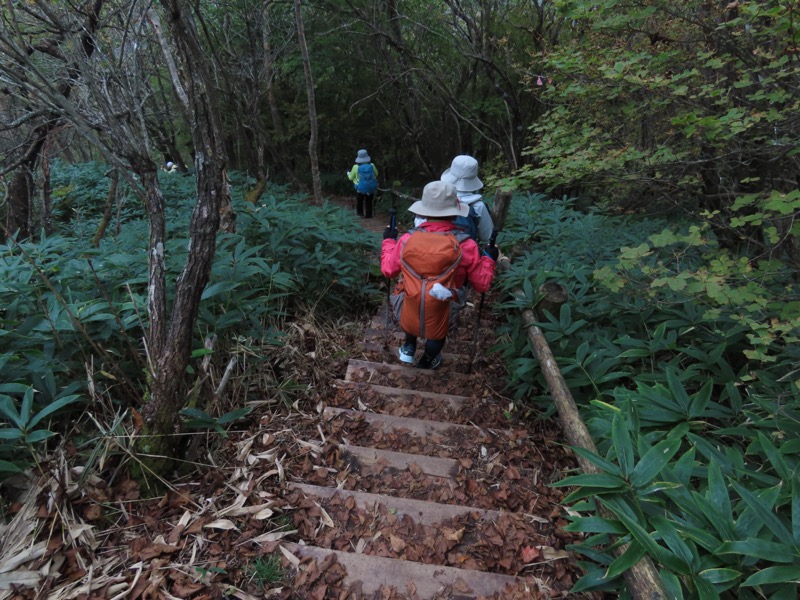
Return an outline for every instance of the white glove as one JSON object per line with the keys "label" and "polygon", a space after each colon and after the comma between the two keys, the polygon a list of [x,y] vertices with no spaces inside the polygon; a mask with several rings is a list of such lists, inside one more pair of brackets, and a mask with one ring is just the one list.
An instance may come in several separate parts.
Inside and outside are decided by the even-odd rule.
{"label": "white glove", "polygon": [[435,298],[439,300],[444,301],[449,300],[453,295],[451,291],[447,288],[443,286],[439,283],[435,283],[430,291],[430,295]]}

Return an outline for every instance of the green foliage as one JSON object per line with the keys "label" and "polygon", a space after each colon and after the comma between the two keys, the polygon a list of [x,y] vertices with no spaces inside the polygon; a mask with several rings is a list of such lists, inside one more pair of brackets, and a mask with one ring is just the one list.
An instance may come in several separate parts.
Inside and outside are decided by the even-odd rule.
{"label": "green foliage", "polygon": [[263,556],[257,557],[249,562],[246,567],[245,572],[249,579],[257,584],[264,589],[267,585],[275,583],[283,579],[284,575],[279,556],[274,555]]}
{"label": "green foliage", "polygon": [[571,189],[600,203],[646,208],[668,204],[696,214],[703,209],[715,213],[715,232],[750,221],[754,228],[744,237],[728,235],[728,244],[758,246],[767,254],[789,258],[797,265],[792,229],[797,208],[781,203],[782,217],[767,221],[739,210],[740,198],[759,197],[765,207],[774,195],[791,195],[796,188],[799,96],[795,93],[800,77],[796,56],[799,33],[794,0],[762,2],[710,3],[692,0],[678,4],[661,0],[622,5],[613,1],[564,0],[555,6],[566,24],[558,44],[536,57],[532,70],[545,75],[545,85],[531,88],[548,108],[546,115],[532,124],[526,155],[531,161],[503,183],[512,188]]}
{"label": "green foliage", "polygon": [[[750,347],[743,351],[748,359],[775,362],[785,346],[797,342],[800,325],[800,307],[795,300],[797,289],[791,282],[795,272],[793,266],[769,256],[752,257],[742,253],[735,253],[717,243],[707,222],[689,228],[688,234],[666,229],[634,248],[622,247],[617,265],[603,267],[595,272],[596,279],[613,290],[645,290],[648,298],[659,302],[679,295],[701,302],[706,308],[704,316],[709,319],[728,318],[745,328]],[[761,205],[772,211],[791,211],[800,209],[800,192],[793,194],[773,196],[773,201]],[[758,211],[739,221],[734,230],[744,227],[746,221],[769,218],[764,211]],[[748,205],[743,200],[738,206]]]}
{"label": "green foliage", "polygon": [[229,425],[247,416],[251,411],[252,407],[243,407],[228,412],[217,418],[211,416],[201,409],[193,408],[183,408],[179,414],[187,418],[184,422],[184,427],[191,429],[213,429],[224,437],[227,437],[227,432],[224,426]]}
{"label": "green foliage", "polygon": [[[124,407],[140,400],[146,394],[145,361],[140,343],[147,329],[147,264],[148,224],[142,208],[125,195],[117,227],[110,227],[97,248],[90,243],[104,210],[108,187],[100,182],[104,169],[94,163],[81,166],[56,163],[53,170],[53,191],[57,206],[73,206],[71,219],[58,223],[59,232],[37,239],[0,245],[0,369],[6,389],[0,386],[0,413],[7,421],[1,437],[8,442],[0,459],[16,460],[32,444],[44,444],[53,433],[41,421],[70,408],[90,372],[92,393],[110,398]],[[313,310],[320,315],[352,315],[374,302],[376,293],[371,273],[378,240],[353,227],[350,216],[334,206],[315,208],[280,188],[272,188],[257,207],[242,201],[249,178],[239,173],[231,173],[232,194],[238,215],[238,233],[220,235],[210,281],[203,293],[193,348],[198,350],[192,359],[197,363],[205,358],[204,338],[217,335],[219,349],[252,347],[262,361],[269,357],[257,346],[280,343],[280,329],[299,311]],[[194,201],[194,180],[190,175],[164,174],[162,184],[167,206],[168,234],[166,260],[168,281],[178,280],[188,253],[186,233]],[[218,428],[239,414],[234,411],[214,419],[198,407],[186,425]],[[279,393],[289,393],[292,383],[287,381]],[[27,399],[16,409],[16,396]]]}
{"label": "green foliage", "polygon": [[[71,405],[83,400],[79,394],[62,395],[43,405],[34,401],[35,388],[17,384],[6,384],[0,385],[0,416],[0,453],[0,474],[21,472],[29,460],[36,458],[36,447],[57,434],[52,431],[40,426],[49,417]],[[19,406],[16,398],[9,394],[20,396]]]}
{"label": "green foliage", "polygon": [[[670,598],[796,598],[800,561],[800,390],[797,373],[800,352],[793,341],[797,324],[786,326],[780,316],[785,298],[798,295],[791,271],[775,263],[735,259],[729,250],[719,248],[703,223],[683,225],[573,211],[569,202],[515,197],[504,243],[512,241],[526,252],[500,280],[504,289],[522,291],[504,303],[507,307],[530,308],[538,301],[537,287],[552,279],[569,287],[569,304],[539,323],[596,443],[597,453],[576,449],[598,472],[567,477],[555,485],[569,487],[573,518],[568,528],[587,535],[573,550],[585,555],[587,573],[572,590],[622,590],[622,574],[645,554],[655,562]],[[550,399],[539,394],[546,386],[516,316],[510,316],[506,339],[496,348],[509,357],[524,356],[510,363],[510,378],[517,400],[535,402],[543,411],[552,410]],[[769,209],[777,211],[795,200],[780,198]],[[755,338],[757,324],[764,324],[765,337]],[[624,554],[613,554],[624,543],[630,544]]]}

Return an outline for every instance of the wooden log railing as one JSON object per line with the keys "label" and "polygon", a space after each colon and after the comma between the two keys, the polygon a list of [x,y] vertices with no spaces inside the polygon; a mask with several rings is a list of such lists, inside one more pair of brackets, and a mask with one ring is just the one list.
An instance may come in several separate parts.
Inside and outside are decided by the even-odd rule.
{"label": "wooden log railing", "polygon": [[[582,418],[572,395],[562,375],[544,334],[538,326],[534,310],[529,308],[522,311],[522,316],[533,351],[546,380],[568,442],[571,446],[578,447],[597,453],[597,449]],[[657,569],[649,557],[645,556],[623,574],[632,598],[639,600],[661,600],[666,598]],[[581,456],[577,456],[578,463],[584,473],[600,473],[601,469]],[[498,262],[498,269],[502,271],[511,268],[509,258],[502,256]],[[612,512],[602,506],[602,499],[598,497],[600,514],[607,518],[613,518]],[[628,548],[630,544],[624,544],[615,551],[616,556],[621,556]]]}

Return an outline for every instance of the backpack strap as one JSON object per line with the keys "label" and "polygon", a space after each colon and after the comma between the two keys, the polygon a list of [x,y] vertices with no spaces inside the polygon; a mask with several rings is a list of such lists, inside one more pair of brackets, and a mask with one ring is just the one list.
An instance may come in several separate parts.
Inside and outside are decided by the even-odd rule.
{"label": "backpack strap", "polygon": [[437,232],[428,230],[421,227],[414,227],[409,229],[407,233],[411,234],[417,231],[422,231],[428,233],[442,234],[451,235],[455,237],[459,244],[459,245],[465,241],[472,238],[469,234],[463,230],[457,227],[455,229],[448,231],[441,231]]}

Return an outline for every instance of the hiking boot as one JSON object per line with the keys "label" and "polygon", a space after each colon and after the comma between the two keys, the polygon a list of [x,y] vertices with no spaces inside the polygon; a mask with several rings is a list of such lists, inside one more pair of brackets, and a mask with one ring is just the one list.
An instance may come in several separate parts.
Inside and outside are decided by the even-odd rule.
{"label": "hiking boot", "polygon": [[441,354],[439,354],[432,359],[427,355],[423,355],[416,365],[416,368],[433,370],[438,369],[442,362],[442,358]]}
{"label": "hiking boot", "polygon": [[414,361],[414,355],[416,348],[408,344],[403,344],[399,350],[399,358],[401,362],[408,364],[412,364]]}

